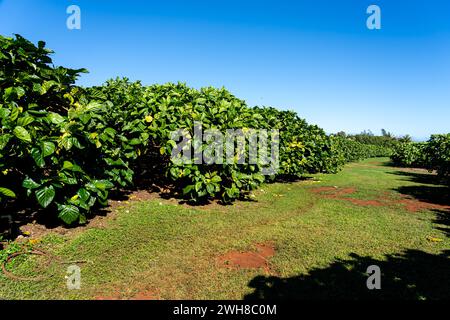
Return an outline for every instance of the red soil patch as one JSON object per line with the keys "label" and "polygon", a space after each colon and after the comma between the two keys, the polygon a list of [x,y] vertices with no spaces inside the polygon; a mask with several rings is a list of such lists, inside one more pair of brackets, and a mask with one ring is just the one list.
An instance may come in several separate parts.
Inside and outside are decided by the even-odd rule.
{"label": "red soil patch", "polygon": [[356,188],[321,187],[310,190],[314,193],[326,198],[342,200],[350,202],[356,205],[376,207],[387,206],[392,206],[396,204],[402,204],[406,210],[414,213],[419,211],[435,209],[444,210],[450,209],[450,205],[442,205],[418,200],[411,197],[402,195],[402,199],[394,198],[389,192],[385,192],[376,198],[368,200],[358,199],[352,198],[347,196],[356,192]]}
{"label": "red soil patch", "polygon": [[436,209],[437,210],[450,210],[450,206],[448,205],[443,205],[417,200],[408,196],[403,196],[403,199],[396,201],[398,203],[402,204],[405,208],[407,211],[412,212],[414,213],[419,211]]}
{"label": "red soil patch", "polygon": [[218,258],[220,265],[230,268],[241,269],[255,269],[262,268],[269,273],[270,270],[268,262],[268,259],[274,256],[275,252],[274,245],[265,243],[267,244],[256,244],[256,251],[241,252],[235,251],[230,252]]}

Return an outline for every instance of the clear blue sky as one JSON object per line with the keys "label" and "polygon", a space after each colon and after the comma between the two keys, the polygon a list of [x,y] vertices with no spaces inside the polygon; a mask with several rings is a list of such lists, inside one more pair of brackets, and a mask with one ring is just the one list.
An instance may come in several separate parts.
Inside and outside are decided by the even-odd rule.
{"label": "clear blue sky", "polygon": [[[212,86],[224,86],[251,105],[266,105],[297,111],[299,115],[331,132],[343,130],[353,133],[368,129],[378,133],[382,127],[398,135],[408,133],[418,138],[425,138],[432,133],[450,132],[450,0],[416,0],[265,1],[229,0],[225,1],[175,0],[168,1],[56,0],[0,0],[0,32],[3,36],[18,33],[34,41],[45,40],[50,48],[55,49],[54,63],[70,67],[86,67],[91,72],[80,79],[79,84],[86,85],[100,84],[110,77],[123,76],[148,84],[181,81],[195,87]],[[366,8],[371,4],[380,5],[382,12],[382,29],[371,31],[366,28]],[[71,30],[66,29],[66,7],[72,4],[78,5],[82,12],[82,30]]]}

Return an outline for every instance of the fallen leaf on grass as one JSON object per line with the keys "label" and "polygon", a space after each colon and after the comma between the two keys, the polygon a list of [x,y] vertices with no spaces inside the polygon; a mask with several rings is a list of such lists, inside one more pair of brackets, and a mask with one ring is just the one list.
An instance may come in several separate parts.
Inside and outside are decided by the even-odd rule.
{"label": "fallen leaf on grass", "polygon": [[436,237],[428,236],[427,239],[428,241],[433,242],[441,242],[444,240]]}

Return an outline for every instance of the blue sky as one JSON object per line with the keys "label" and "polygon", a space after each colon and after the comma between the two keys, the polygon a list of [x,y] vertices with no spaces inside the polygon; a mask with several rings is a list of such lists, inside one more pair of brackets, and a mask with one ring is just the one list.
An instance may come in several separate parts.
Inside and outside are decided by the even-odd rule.
{"label": "blue sky", "polygon": [[[450,1],[442,0],[415,1],[411,0],[272,1],[234,0],[221,1],[185,0],[160,1],[62,0],[0,0],[0,35],[18,33],[34,41],[45,40],[50,48],[55,49],[54,64],[75,68],[85,67],[91,72],[78,80],[80,85],[97,85],[112,77],[125,76],[147,84],[182,81],[193,87],[224,86],[251,105],[265,105],[297,111],[300,116],[330,132],[344,131],[354,133],[369,129],[378,133],[382,127],[398,135],[407,134],[423,139],[434,133],[450,132]],[[366,9],[371,4],[380,5],[382,15],[382,30],[368,30],[366,26]],[[82,30],[67,30],[66,25],[66,9],[71,3],[81,7]]]}

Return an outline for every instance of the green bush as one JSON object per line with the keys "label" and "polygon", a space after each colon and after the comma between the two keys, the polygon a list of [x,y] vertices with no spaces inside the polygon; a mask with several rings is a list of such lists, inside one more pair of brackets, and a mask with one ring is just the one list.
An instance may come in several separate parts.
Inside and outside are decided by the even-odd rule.
{"label": "green bush", "polygon": [[[15,39],[0,37],[0,118],[1,124],[0,147],[0,181],[2,200],[6,196],[10,198],[32,198],[43,208],[55,208],[59,213],[59,217],[68,224],[78,221],[84,222],[85,216],[83,212],[89,211],[97,201],[105,203],[108,191],[112,186],[109,181],[98,180],[88,172],[92,167],[86,163],[91,157],[95,157],[95,146],[89,142],[82,126],[67,116],[67,110],[79,110],[82,106],[74,99],[80,90],[73,85],[79,73],[84,71],[52,66],[52,61],[48,55],[53,52],[45,48],[45,42],[39,42],[37,47],[25,39],[17,35]],[[95,105],[87,105],[87,109],[95,109]]]}
{"label": "green bush", "polygon": [[384,157],[391,156],[392,152],[391,148],[379,145],[365,144],[357,141],[350,137],[335,136],[334,139],[336,145],[337,145],[336,149],[341,153],[339,157],[341,162],[351,162],[358,161],[369,158],[378,157]]}
{"label": "green bush", "polygon": [[396,165],[408,167],[416,167],[425,168],[431,171],[435,170],[442,179],[447,183],[449,182],[450,168],[450,134],[443,134],[439,135],[432,135],[428,141],[422,143],[408,142],[399,144],[394,150],[394,152],[391,158]]}
{"label": "green bush", "polygon": [[425,151],[427,162],[427,167],[432,170],[436,170],[439,176],[446,181],[447,184],[450,184],[450,133],[448,134],[436,135],[432,135],[428,142],[426,146]]}
{"label": "green bush", "polygon": [[[36,46],[19,36],[12,38],[0,37],[0,133],[0,202],[4,206],[14,200],[31,199],[35,205],[51,213],[58,212],[61,219],[68,224],[85,222],[88,215],[98,206],[106,205],[110,190],[129,189],[135,185],[136,178],[145,172],[156,180],[162,171],[173,190],[193,201],[202,201],[215,198],[227,202],[243,196],[264,182],[287,176],[298,177],[310,173],[336,173],[345,162],[376,156],[384,156],[389,152],[388,148],[360,143],[347,138],[328,136],[321,128],[309,124],[292,111],[281,111],[268,107],[250,107],[226,90],[208,87],[197,90],[180,83],[144,87],[138,82],[131,83],[126,79],[109,80],[104,85],[90,88],[81,88],[73,85],[79,74],[86,71],[52,66],[51,52],[42,41]],[[203,130],[214,129],[224,134],[231,129],[241,130],[247,138],[253,130],[279,130],[279,134],[271,137],[279,144],[279,169],[271,174],[263,174],[271,166],[263,162],[238,164],[239,156],[249,153],[249,143],[240,154],[234,154],[232,163],[212,164],[183,164],[172,161],[171,154],[178,141],[173,140],[172,131],[183,130],[193,138],[195,123],[201,123]],[[207,151],[208,145],[202,143],[200,151]]]}
{"label": "green bush", "polygon": [[415,167],[424,168],[428,166],[428,160],[426,156],[425,150],[427,146],[427,143],[406,142],[404,143],[399,143],[394,149],[394,151],[391,157],[392,160],[396,165],[408,167]]}

